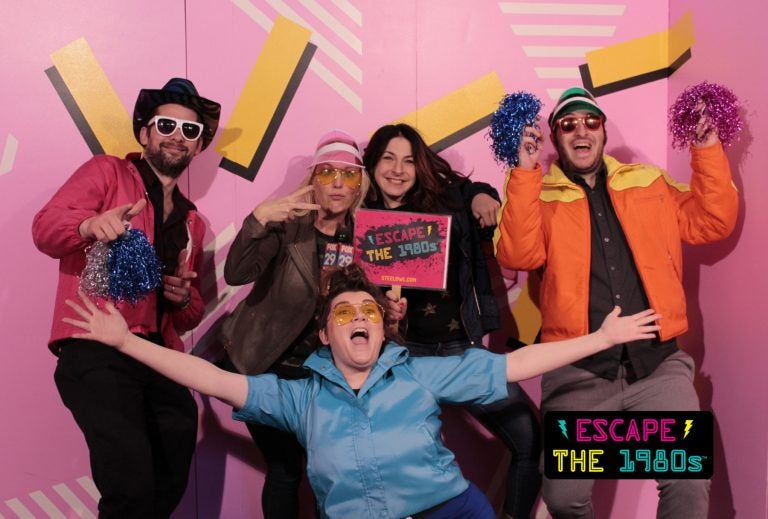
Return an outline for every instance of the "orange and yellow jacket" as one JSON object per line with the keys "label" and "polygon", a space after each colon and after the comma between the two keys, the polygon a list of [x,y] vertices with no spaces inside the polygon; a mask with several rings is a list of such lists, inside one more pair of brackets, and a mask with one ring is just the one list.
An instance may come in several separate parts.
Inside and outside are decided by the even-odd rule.
{"label": "orange and yellow jacket", "polygon": [[[663,341],[678,336],[687,330],[686,303],[682,285],[682,241],[693,244],[709,243],[727,237],[735,226],[738,210],[738,192],[732,181],[729,165],[721,143],[705,148],[692,148],[692,173],[690,185],[675,182],[666,171],[652,165],[638,164],[623,164],[608,155],[604,156],[607,172],[607,189],[616,214],[624,232],[651,307],[662,315],[660,336]],[[506,195],[496,239],[498,261],[503,267],[519,270],[541,270],[539,301],[542,317],[542,341],[555,341],[588,333],[588,312],[590,277],[591,230],[589,205],[584,190],[569,179],[557,165],[553,164],[548,174],[542,177],[540,164],[533,170],[515,168],[509,172],[505,190]]]}

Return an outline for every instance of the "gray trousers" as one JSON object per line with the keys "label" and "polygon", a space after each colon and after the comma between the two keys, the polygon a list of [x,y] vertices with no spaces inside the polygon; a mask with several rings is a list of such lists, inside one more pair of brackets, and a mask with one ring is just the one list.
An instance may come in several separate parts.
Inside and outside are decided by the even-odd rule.
{"label": "gray trousers", "polygon": [[[601,378],[588,371],[569,365],[546,374],[542,377],[542,412],[551,411],[676,411],[699,410],[699,401],[693,385],[694,361],[687,353],[679,351],[670,356],[649,376],[631,384],[627,383],[623,366],[619,366],[619,377],[613,381]],[[707,519],[710,480],[694,479],[657,480],[659,495],[657,517],[665,519]],[[562,479],[550,480],[545,477],[543,481],[543,498],[553,519],[570,518],[593,518],[591,497],[594,480],[584,479]]]}

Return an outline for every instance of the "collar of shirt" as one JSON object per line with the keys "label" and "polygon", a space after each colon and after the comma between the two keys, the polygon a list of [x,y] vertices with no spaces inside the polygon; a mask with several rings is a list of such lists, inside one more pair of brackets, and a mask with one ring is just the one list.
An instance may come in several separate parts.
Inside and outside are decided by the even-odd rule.
{"label": "collar of shirt", "polygon": [[603,162],[601,167],[598,171],[595,178],[595,183],[594,187],[591,187],[587,184],[582,175],[576,174],[569,172],[565,172],[566,176],[573,182],[587,190],[597,189],[602,187],[605,185],[607,176],[607,168],[604,162]]}
{"label": "collar of shirt", "polygon": [[[143,158],[133,161],[141,176],[148,194],[150,194],[150,199],[155,203],[156,193],[160,194],[160,200],[162,200],[162,184],[158,178],[151,165]],[[180,193],[178,186],[174,186],[172,197],[174,208],[172,215],[180,211],[183,216],[190,210],[196,210],[196,206]],[[151,196],[154,192],[155,196]]]}

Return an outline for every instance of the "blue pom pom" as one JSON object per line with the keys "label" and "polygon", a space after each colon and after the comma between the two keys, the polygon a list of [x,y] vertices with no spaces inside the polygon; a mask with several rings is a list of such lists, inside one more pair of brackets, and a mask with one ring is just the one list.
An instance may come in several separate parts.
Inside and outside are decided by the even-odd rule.
{"label": "blue pom pom", "polygon": [[505,164],[510,167],[516,166],[519,162],[519,149],[523,134],[524,126],[532,126],[536,124],[542,104],[540,100],[533,94],[523,91],[505,95],[502,99],[499,107],[492,116],[488,134],[492,141],[491,149],[497,162]]}
{"label": "blue pom pom", "polygon": [[153,248],[144,232],[138,229],[129,229],[111,244],[111,248],[108,260],[109,282],[109,296],[114,302],[125,301],[134,304],[161,285],[162,267]]}

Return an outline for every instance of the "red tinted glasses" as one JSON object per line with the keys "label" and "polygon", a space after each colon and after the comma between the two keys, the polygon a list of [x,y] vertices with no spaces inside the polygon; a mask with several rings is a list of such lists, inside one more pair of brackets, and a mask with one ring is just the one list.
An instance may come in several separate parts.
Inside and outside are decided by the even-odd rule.
{"label": "red tinted glasses", "polygon": [[603,126],[604,118],[597,114],[588,114],[583,116],[569,115],[563,117],[557,120],[555,124],[560,129],[562,133],[571,133],[576,129],[579,123],[583,124],[588,130],[594,131],[599,129]]}

